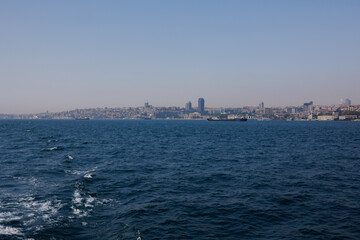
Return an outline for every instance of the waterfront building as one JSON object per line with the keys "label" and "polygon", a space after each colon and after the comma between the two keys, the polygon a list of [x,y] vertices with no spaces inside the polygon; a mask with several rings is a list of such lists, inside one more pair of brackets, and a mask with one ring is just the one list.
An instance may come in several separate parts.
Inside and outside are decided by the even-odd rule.
{"label": "waterfront building", "polygon": [[339,116],[339,120],[351,120],[356,119],[359,117],[356,115],[341,115],[343,116]]}
{"label": "waterfront building", "polygon": [[334,120],[334,116],[332,115],[322,115],[320,116],[319,116],[316,118],[320,121],[333,121]]}
{"label": "waterfront building", "polygon": [[205,111],[205,102],[204,98],[199,98],[198,101],[198,112],[200,113],[204,113]]}

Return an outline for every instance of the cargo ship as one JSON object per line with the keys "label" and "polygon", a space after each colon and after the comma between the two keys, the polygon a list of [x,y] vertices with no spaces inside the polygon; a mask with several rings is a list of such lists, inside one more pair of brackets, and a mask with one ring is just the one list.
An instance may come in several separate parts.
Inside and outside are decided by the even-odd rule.
{"label": "cargo ship", "polygon": [[237,121],[247,121],[247,118],[237,118],[229,119],[213,118],[209,118],[206,120],[211,121],[232,121],[230,122]]}
{"label": "cargo ship", "polygon": [[75,120],[90,120],[90,118],[88,117],[82,117],[78,118],[75,118]]}

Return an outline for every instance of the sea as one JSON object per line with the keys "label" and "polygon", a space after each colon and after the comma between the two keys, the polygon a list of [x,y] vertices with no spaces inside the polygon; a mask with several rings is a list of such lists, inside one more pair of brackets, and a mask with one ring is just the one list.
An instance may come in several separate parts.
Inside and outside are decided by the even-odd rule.
{"label": "sea", "polygon": [[127,239],[131,240],[186,239],[360,239],[360,122],[259,121],[235,122],[219,122],[176,120],[93,120],[87,121],[65,120],[0,120],[0,240],[108,240]]}

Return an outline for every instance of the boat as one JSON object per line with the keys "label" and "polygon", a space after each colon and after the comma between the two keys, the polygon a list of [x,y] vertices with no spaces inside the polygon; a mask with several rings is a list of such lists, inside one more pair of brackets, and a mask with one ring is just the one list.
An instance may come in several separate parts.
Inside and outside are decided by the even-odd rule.
{"label": "boat", "polygon": [[83,117],[79,118],[75,118],[75,120],[90,120],[90,118],[88,117]]}
{"label": "boat", "polygon": [[239,121],[247,121],[247,118],[237,118],[229,119],[213,118],[208,118],[207,121],[232,121],[230,122]]}

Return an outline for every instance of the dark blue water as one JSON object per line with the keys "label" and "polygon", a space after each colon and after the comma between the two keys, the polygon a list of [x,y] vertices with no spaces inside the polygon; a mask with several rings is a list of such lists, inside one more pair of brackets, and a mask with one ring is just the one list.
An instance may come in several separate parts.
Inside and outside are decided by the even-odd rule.
{"label": "dark blue water", "polygon": [[141,121],[1,120],[0,128],[0,239],[135,239],[147,240],[152,239],[360,239],[360,122],[254,122],[160,121]]}

